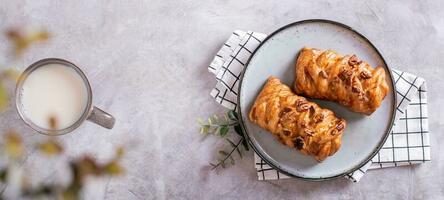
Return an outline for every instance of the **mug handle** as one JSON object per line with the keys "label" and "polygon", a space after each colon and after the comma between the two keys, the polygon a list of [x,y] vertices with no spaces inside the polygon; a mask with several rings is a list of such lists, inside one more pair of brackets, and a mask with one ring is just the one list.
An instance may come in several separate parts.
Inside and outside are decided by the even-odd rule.
{"label": "mug handle", "polygon": [[93,105],[93,109],[87,119],[92,122],[108,129],[112,129],[113,128],[115,123],[115,119],[113,116],[106,112],[94,106]]}

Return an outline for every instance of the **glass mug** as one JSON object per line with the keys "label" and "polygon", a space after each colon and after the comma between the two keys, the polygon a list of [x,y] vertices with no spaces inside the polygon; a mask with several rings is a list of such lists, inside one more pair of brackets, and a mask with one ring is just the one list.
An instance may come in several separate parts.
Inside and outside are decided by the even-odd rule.
{"label": "glass mug", "polygon": [[[16,92],[16,108],[22,120],[31,128],[40,133],[50,135],[60,135],[72,132],[74,130],[80,126],[84,121],[88,120],[108,129],[112,129],[115,123],[115,118],[106,112],[92,105],[92,99],[93,97],[91,87],[87,78],[81,69],[71,62],[62,59],[54,58],[46,58],[38,61],[30,65],[20,76],[17,83]],[[85,93],[86,97],[79,97],[85,99],[86,105],[81,113],[79,118],[70,125],[61,129],[45,128],[36,124],[28,115],[24,107],[23,93],[26,93],[23,88],[25,83],[30,75],[38,69],[43,67],[54,66],[54,65],[58,67],[67,67],[75,72],[75,78],[83,82],[82,88],[86,89]],[[45,79],[39,78],[45,83]],[[34,76],[38,76],[42,73],[34,75]],[[37,94],[39,96],[46,94]],[[60,79],[65,77],[57,77]],[[64,91],[56,91],[59,92],[66,92]],[[34,101],[32,99],[28,101]],[[78,100],[76,99],[72,101]]]}

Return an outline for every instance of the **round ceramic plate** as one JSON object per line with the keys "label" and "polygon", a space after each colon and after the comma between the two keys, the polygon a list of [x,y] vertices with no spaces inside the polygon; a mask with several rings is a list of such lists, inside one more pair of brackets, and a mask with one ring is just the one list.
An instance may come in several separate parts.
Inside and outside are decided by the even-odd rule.
{"label": "round ceramic plate", "polygon": [[[389,134],[394,120],[396,99],[394,92],[394,82],[390,72],[383,58],[376,48],[365,37],[349,27],[340,23],[326,20],[306,20],[293,23],[279,29],[270,35],[255,51],[248,62],[240,86],[240,95],[239,102],[242,121],[248,140],[258,155],[270,165],[287,175],[310,180],[324,180],[343,176],[358,169],[370,160],[379,151]],[[304,155],[295,149],[283,145],[269,132],[252,123],[248,118],[249,111],[261,89],[269,76],[276,76],[284,83],[292,87],[295,77],[295,62],[298,52],[305,46],[322,49],[332,49],[343,55],[348,54],[355,54],[361,59],[366,61],[373,66],[381,66],[385,68],[390,89],[381,106],[370,116],[352,112],[338,104],[330,102],[311,99],[324,108],[328,108],[347,121],[347,127],[342,138],[342,145],[339,151],[322,162],[318,162],[312,157]]]}

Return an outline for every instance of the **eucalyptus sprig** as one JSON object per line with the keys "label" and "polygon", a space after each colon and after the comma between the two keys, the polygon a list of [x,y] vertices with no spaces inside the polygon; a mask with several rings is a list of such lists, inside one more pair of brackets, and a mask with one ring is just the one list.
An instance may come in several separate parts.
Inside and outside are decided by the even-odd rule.
{"label": "eucalyptus sprig", "polygon": [[229,117],[229,113],[223,115],[219,114],[215,114],[207,119],[207,123],[205,123],[202,119],[198,119],[198,123],[201,125],[200,132],[202,134],[213,134],[217,135],[221,137],[225,137],[228,133],[229,129],[229,127],[234,126],[238,124],[237,120],[231,117]]}
{"label": "eucalyptus sprig", "polygon": [[[243,156],[242,151],[240,147],[243,146],[245,151],[249,150],[248,144],[245,138],[243,130],[241,126],[238,114],[234,111],[230,110],[225,114],[216,114],[212,116],[207,119],[208,123],[206,123],[202,120],[198,118],[198,122],[200,125],[200,132],[203,134],[212,134],[218,136],[223,139],[232,148],[228,150],[218,150],[219,158],[216,163],[210,163],[211,169],[213,170],[219,167],[225,168],[228,162],[232,165],[236,164],[233,155],[236,151],[242,160]],[[230,128],[233,128],[239,137],[239,141],[234,142],[227,137],[230,132]]]}

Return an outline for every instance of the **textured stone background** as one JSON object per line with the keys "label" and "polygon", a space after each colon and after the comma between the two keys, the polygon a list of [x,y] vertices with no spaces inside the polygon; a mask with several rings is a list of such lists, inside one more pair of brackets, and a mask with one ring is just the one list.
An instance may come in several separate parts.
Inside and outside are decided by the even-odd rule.
{"label": "textured stone background", "polygon": [[[87,195],[88,199],[288,199],[308,198],[323,199],[437,199],[444,197],[444,155],[442,151],[444,124],[443,92],[444,34],[444,2],[439,0],[409,1],[302,1],[286,0],[276,1],[254,0],[243,1],[231,0],[180,1],[170,0],[146,1],[114,1],[98,0],[54,1],[42,0],[14,1],[0,0],[0,31],[12,26],[45,27],[54,34],[50,42],[31,48],[22,59],[14,60],[10,56],[0,56],[0,63],[9,63],[21,70],[33,62],[46,57],[58,57],[68,59],[82,67],[90,79],[95,95],[94,103],[115,115],[118,120],[114,130],[108,131],[88,122],[73,133],[59,138],[67,145],[66,158],[87,152],[102,160],[109,158],[115,146],[123,144],[129,146],[124,162],[128,172],[125,177],[100,180]],[[257,181],[252,159],[252,153],[234,166],[222,171],[218,174],[208,171],[207,166],[223,143],[212,137],[203,140],[197,132],[196,118],[223,111],[209,96],[209,92],[215,81],[206,68],[217,50],[234,29],[252,30],[268,33],[288,23],[309,18],[323,18],[340,21],[353,27],[368,37],[382,52],[390,66],[422,76],[428,81],[430,129],[432,133],[432,162],[417,166],[386,169],[369,172],[357,185],[341,179],[325,182],[307,182],[299,180]],[[43,161],[35,152],[29,152],[24,166],[30,170],[38,169],[39,173],[34,173],[33,180],[52,181],[64,176],[63,165],[56,161]],[[27,142],[44,138],[25,127],[11,108],[0,119],[0,132],[14,127],[25,135]],[[0,53],[4,55],[8,48],[4,35],[0,37]]]}

